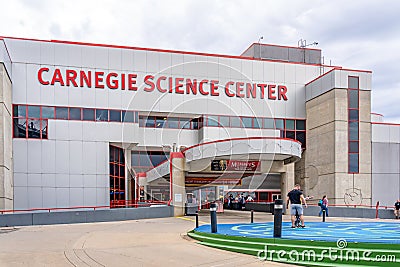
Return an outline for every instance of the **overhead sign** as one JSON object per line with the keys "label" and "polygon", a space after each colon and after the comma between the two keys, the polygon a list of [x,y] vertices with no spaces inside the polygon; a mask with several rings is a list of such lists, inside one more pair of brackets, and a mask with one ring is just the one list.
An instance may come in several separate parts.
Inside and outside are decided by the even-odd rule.
{"label": "overhead sign", "polygon": [[211,170],[214,171],[255,171],[259,170],[260,166],[260,161],[248,161],[228,160],[213,160],[211,163]]}

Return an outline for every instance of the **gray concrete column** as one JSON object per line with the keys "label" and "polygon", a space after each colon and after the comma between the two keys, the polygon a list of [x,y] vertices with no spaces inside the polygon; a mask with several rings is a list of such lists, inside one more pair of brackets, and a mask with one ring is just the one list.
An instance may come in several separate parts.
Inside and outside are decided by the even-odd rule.
{"label": "gray concrete column", "polygon": [[11,82],[4,66],[1,62],[0,65],[0,210],[9,209],[13,209],[13,161],[12,157],[13,153],[12,138],[12,93]]}
{"label": "gray concrete column", "polygon": [[125,198],[127,201],[131,201],[134,200],[135,196],[134,188],[132,188],[134,185],[134,181],[133,181],[135,174],[130,172],[131,170],[131,151],[127,149],[124,149],[125,165],[125,189],[126,195],[125,193]]}
{"label": "gray concrete column", "polygon": [[186,199],[185,180],[185,160],[184,155],[180,152],[170,152],[170,178],[171,190],[170,194],[171,198],[171,204],[174,208],[174,216],[182,216],[184,215]]}

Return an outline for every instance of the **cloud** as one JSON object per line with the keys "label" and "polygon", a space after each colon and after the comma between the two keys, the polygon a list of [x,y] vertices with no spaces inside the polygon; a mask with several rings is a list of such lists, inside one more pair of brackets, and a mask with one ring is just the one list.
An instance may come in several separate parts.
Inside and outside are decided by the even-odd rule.
{"label": "cloud", "polygon": [[0,0],[0,5],[3,9],[0,18],[0,35],[42,39],[55,39],[158,48],[239,55],[251,44],[263,36],[263,42],[267,43],[296,46],[299,39],[305,39],[309,43],[319,41],[318,48],[322,49],[325,62],[349,68],[373,70],[372,111],[390,114],[390,118],[400,117],[400,112],[388,107],[387,103],[400,101],[400,73],[398,47],[400,47],[400,20],[398,19],[399,1],[357,0],[349,1],[345,0],[327,1],[312,0],[308,1],[272,1],[249,1],[229,0],[213,1],[209,0],[199,1],[190,0],[186,1],[172,0],[161,1],[95,0],[78,1],[22,0],[10,1]]}

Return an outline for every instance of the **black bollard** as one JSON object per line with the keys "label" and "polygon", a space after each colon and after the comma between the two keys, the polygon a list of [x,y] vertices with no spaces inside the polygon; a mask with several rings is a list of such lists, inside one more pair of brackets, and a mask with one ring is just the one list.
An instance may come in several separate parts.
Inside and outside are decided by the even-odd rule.
{"label": "black bollard", "polygon": [[196,228],[200,227],[199,226],[198,212],[197,214],[197,211],[195,217],[196,215]]}
{"label": "black bollard", "polygon": [[254,210],[251,210],[251,222],[249,223],[253,223],[254,221],[254,214],[253,216]]}
{"label": "black bollard", "polygon": [[326,210],[322,210],[322,222],[325,222],[326,214]]}
{"label": "black bollard", "polygon": [[215,203],[211,203],[210,206],[210,210],[211,226],[211,231],[212,233],[216,233],[217,231],[217,217],[216,213],[217,209],[217,204]]}
{"label": "black bollard", "polygon": [[283,203],[282,199],[276,199],[274,205],[274,233],[273,237],[277,237],[280,238],[282,233],[282,219]]}

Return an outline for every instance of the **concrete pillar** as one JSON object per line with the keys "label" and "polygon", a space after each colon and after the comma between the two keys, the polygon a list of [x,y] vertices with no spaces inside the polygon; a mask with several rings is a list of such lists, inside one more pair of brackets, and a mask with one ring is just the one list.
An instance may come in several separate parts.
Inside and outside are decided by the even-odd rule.
{"label": "concrete pillar", "polygon": [[293,163],[287,165],[285,165],[286,171],[287,172],[282,173],[281,176],[281,196],[285,203],[286,200],[286,197],[289,191],[290,191],[293,189],[295,182],[295,164]]}
{"label": "concrete pillar", "polygon": [[174,216],[182,216],[184,215],[186,199],[185,180],[185,160],[184,155],[180,152],[170,152],[170,192],[171,204],[174,208]]}
{"label": "concrete pillar", "polygon": [[11,101],[12,97],[11,82],[4,66],[1,62],[0,65],[0,210],[9,209],[13,209],[13,161],[12,157],[13,153],[12,138],[12,103]]}
{"label": "concrete pillar", "polygon": [[127,200],[128,204],[131,204],[135,197],[135,193],[132,186],[134,182],[133,180],[135,175],[130,172],[131,170],[131,151],[127,149],[124,149],[125,167],[125,192],[126,192],[125,196],[125,200]]}

